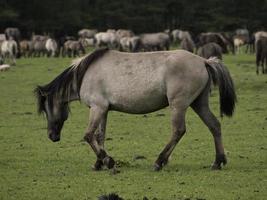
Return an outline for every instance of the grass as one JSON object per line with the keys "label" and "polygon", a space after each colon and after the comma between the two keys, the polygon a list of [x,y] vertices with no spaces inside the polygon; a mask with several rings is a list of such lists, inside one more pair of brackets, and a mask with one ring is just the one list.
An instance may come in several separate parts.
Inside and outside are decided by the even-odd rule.
{"label": "grass", "polygon": [[[229,163],[220,171],[211,171],[209,167],[214,158],[214,145],[211,135],[205,126],[190,108],[187,114],[187,133],[173,152],[170,163],[160,172],[152,172],[152,164],[170,137],[170,117],[168,108],[146,115],[131,115],[110,111],[108,120],[106,149],[121,165],[119,174],[113,176],[107,171],[95,172],[90,169],[95,160],[95,155],[86,143],[81,141],[88,121],[88,109],[77,101],[71,104],[72,113],[62,131],[62,137],[60,143],[53,143],[48,140],[46,133],[46,122],[44,118],[37,115],[35,101],[32,91],[37,84],[44,84],[51,80],[71,63],[69,58],[43,58],[23,59],[17,60],[17,66],[6,72],[0,72],[0,196],[1,200],[57,199],[75,200],[80,199],[84,200],[95,199],[101,194],[116,192],[125,199],[140,200],[145,196],[150,200],[154,198],[159,200],[188,199],[232,199],[267,199],[267,108],[267,75],[255,75],[254,55],[241,55],[235,56],[229,55],[223,57],[234,79],[238,96],[238,102],[235,115],[230,119],[224,117],[221,121],[225,148]],[[210,104],[215,114],[219,117],[218,96],[217,91],[212,94]],[[138,155],[146,157],[140,161],[132,159]]]}

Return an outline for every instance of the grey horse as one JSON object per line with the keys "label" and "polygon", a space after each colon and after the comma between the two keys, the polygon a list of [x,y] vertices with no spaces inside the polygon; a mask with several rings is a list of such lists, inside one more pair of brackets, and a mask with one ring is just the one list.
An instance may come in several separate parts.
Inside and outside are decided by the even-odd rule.
{"label": "grey horse", "polygon": [[222,59],[222,48],[217,43],[211,42],[212,43],[208,43],[202,46],[198,49],[197,54],[198,55],[204,58],[216,57],[220,59]]}
{"label": "grey horse", "polygon": [[73,40],[75,41],[71,40],[69,40],[65,42],[64,45],[62,52],[62,56],[65,56],[67,54],[69,57],[74,56],[72,57],[80,56],[80,53],[85,54],[85,49],[83,45],[81,40],[79,41]]}
{"label": "grey horse", "polygon": [[141,34],[140,37],[140,44],[141,48],[145,51],[165,50],[169,50],[170,42],[170,37],[168,34],[161,32],[157,33],[151,33]]}
{"label": "grey horse", "polygon": [[189,38],[184,38],[183,40],[182,38],[181,45],[181,49],[187,50],[188,51],[192,53],[194,52],[195,44],[193,40]]}
{"label": "grey horse", "polygon": [[140,37],[138,36],[133,36],[131,37],[124,37],[120,39],[120,51],[127,51],[134,52],[138,51],[138,50],[140,46]]}
{"label": "grey horse", "polygon": [[234,86],[230,74],[225,66],[215,59],[205,59],[184,50],[134,53],[128,53],[105,49],[97,50],[81,59],[61,73],[51,82],[43,86],[38,86],[35,90],[38,102],[38,109],[39,113],[44,112],[47,118],[48,126],[48,137],[54,142],[60,141],[60,133],[65,120],[67,120],[69,111],[68,107],[71,101],[79,100],[90,108],[90,121],[84,138],[89,144],[97,156],[97,160],[94,166],[94,170],[99,170],[105,166],[110,169],[114,169],[115,165],[115,161],[106,152],[104,148],[105,133],[108,113],[111,110],[134,114],[143,114],[153,112],[168,106],[170,107],[171,113],[172,135],[170,140],[159,155],[154,166],[154,170],[160,170],[167,162],[170,155],[179,141],[186,132],[185,119],[186,111],[190,105],[208,127],[213,135],[215,145],[216,157],[211,169],[221,169],[221,165],[227,162],[223,146],[221,132],[220,123],[212,113],[209,108],[208,102],[210,86],[212,81],[219,86],[220,102],[220,110],[222,115],[232,116],[234,111],[236,96]]}
{"label": "grey horse", "polygon": [[81,38],[94,38],[94,37],[97,32],[97,30],[95,29],[80,29],[82,30],[78,31],[78,36]]}

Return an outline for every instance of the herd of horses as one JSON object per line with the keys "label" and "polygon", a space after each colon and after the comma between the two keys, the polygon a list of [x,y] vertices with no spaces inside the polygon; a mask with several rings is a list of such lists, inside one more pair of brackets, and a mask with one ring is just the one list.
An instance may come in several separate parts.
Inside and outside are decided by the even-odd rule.
{"label": "herd of horses", "polygon": [[[15,57],[21,56],[28,57],[33,57],[48,56],[54,57],[61,56],[76,57],[85,54],[86,50],[89,46],[98,48],[103,47],[107,47],[110,49],[115,49],[127,52],[137,52],[158,51],[169,50],[172,43],[180,43],[180,48],[196,54],[205,58],[216,57],[222,59],[222,54],[230,52],[234,54],[239,54],[244,49],[246,53],[252,53],[256,52],[256,61],[257,67],[256,72],[259,73],[259,66],[262,66],[262,73],[267,73],[267,32],[263,31],[259,31],[252,34],[251,35],[247,29],[238,29],[234,32],[229,32],[225,33],[219,32],[211,32],[201,33],[197,35],[192,35],[189,31],[185,31],[177,29],[171,31],[167,30],[156,33],[147,33],[136,35],[133,31],[124,29],[109,29],[104,32],[99,32],[95,29],[83,29],[77,32],[77,36],[65,36],[57,38],[51,37],[48,35],[38,35],[32,34],[31,39],[22,39],[18,28],[7,28],[3,34],[0,34],[0,62],[8,58],[11,58],[11,64],[15,64]],[[245,45],[247,48],[240,48]]]}

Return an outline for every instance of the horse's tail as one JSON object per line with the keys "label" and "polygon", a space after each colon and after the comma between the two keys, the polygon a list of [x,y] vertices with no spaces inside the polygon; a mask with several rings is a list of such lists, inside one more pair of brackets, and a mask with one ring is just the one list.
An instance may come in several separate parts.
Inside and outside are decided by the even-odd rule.
{"label": "horse's tail", "polygon": [[224,114],[230,117],[231,116],[233,115],[235,107],[235,104],[237,100],[233,81],[227,68],[220,61],[220,60],[215,57],[211,58],[210,58],[205,61],[205,65],[209,74],[210,77],[215,85],[218,85],[219,89],[220,99],[220,111],[222,116]]}

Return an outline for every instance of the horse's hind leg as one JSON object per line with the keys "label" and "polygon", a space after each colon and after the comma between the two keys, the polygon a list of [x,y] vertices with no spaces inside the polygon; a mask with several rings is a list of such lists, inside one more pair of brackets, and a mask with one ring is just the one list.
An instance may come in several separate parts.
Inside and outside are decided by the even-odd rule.
{"label": "horse's hind leg", "polygon": [[[103,148],[103,142],[102,140],[102,145],[98,143],[95,133],[98,127],[100,127],[105,124],[105,120],[107,113],[107,109],[98,107],[92,107],[90,111],[90,119],[89,126],[85,135],[84,138],[90,145],[95,153],[97,157],[97,161],[94,168],[97,169],[101,169],[101,168],[103,164],[107,166],[109,169],[114,167],[115,163],[115,161],[109,156],[107,154]],[[104,124],[100,125],[102,120],[104,120]]]}
{"label": "horse's hind leg", "polygon": [[176,145],[185,133],[186,130],[185,125],[185,115],[186,109],[184,108],[180,108],[171,104],[170,104],[172,115],[172,135],[170,140],[163,150],[159,155],[154,165],[154,170],[156,171],[161,170],[163,166],[167,164],[168,160],[168,159],[170,155],[174,149]]}
{"label": "horse's hind leg", "polygon": [[[105,134],[106,130],[107,114],[108,113],[104,114],[95,133],[97,142],[100,147],[100,148],[104,149]],[[100,170],[104,164],[102,160],[98,159],[97,159],[93,167],[94,170]]]}
{"label": "horse's hind leg", "polygon": [[221,131],[221,127],[220,123],[214,115],[210,110],[208,102],[208,93],[209,89],[207,88],[192,104],[191,106],[201,119],[207,126],[211,132],[213,136],[215,145],[216,157],[214,162],[212,166],[212,169],[221,169],[221,164],[226,164],[227,162],[226,157],[224,153],[224,149],[222,141]]}

